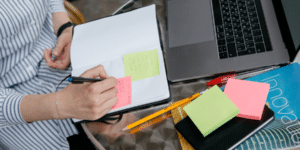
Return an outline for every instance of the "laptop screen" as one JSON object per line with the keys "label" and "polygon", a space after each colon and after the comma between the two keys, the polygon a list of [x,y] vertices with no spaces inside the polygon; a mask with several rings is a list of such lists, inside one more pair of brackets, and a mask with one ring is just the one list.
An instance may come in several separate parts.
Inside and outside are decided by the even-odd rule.
{"label": "laptop screen", "polygon": [[282,35],[286,46],[289,52],[290,57],[292,62],[293,61],[298,51],[300,44],[300,1],[298,0],[273,0],[273,2],[277,17],[281,32]]}

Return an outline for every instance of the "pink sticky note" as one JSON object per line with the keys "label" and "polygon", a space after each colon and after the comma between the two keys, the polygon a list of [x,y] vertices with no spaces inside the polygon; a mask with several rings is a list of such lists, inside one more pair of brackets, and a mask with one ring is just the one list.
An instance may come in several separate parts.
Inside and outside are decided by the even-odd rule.
{"label": "pink sticky note", "polygon": [[240,113],[236,116],[239,117],[251,119],[258,120],[262,119],[261,118],[262,114],[270,87],[270,85],[266,83],[262,83],[249,81],[234,79],[229,79],[225,87],[224,93],[228,96],[229,99],[237,106],[240,111]]}
{"label": "pink sticky note", "polygon": [[116,109],[122,107],[123,107],[132,103],[132,92],[131,77],[129,76],[125,77],[116,79],[118,80],[118,85],[117,83],[116,87],[118,90],[117,96],[118,100],[118,101],[112,108],[112,109]]}

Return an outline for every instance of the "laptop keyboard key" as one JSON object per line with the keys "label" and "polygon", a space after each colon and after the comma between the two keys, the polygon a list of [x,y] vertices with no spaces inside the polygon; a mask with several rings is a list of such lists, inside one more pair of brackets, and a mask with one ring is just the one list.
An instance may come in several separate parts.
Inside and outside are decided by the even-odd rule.
{"label": "laptop keyboard key", "polygon": [[236,3],[236,0],[229,0],[229,3],[232,4],[232,3]]}
{"label": "laptop keyboard key", "polygon": [[257,53],[255,52],[255,48],[248,48],[247,50],[243,51],[239,51],[238,54],[240,56],[251,54]]}
{"label": "laptop keyboard key", "polygon": [[232,21],[233,20],[239,20],[239,15],[237,14],[231,14]]}
{"label": "laptop keyboard key", "polygon": [[230,18],[230,13],[223,13],[223,17],[224,19],[229,18]]}
{"label": "laptop keyboard key", "polygon": [[225,31],[230,30],[232,30],[232,24],[226,24],[225,26],[224,24]]}
{"label": "laptop keyboard key", "polygon": [[252,30],[259,30],[260,28],[259,24],[252,24],[251,26]]}
{"label": "laptop keyboard key", "polygon": [[236,47],[235,43],[228,43],[227,45],[228,49],[228,53],[229,57],[236,57],[237,55],[236,51]]}
{"label": "laptop keyboard key", "polygon": [[249,12],[249,17],[252,18],[257,17],[257,13],[255,12]]}
{"label": "laptop keyboard key", "polygon": [[251,12],[256,11],[255,6],[248,6],[248,12]]}
{"label": "laptop keyboard key", "polygon": [[228,18],[223,20],[224,24],[231,24],[231,20],[232,19]]}
{"label": "laptop keyboard key", "polygon": [[232,22],[233,26],[241,25],[240,24],[240,20],[233,20]]}
{"label": "laptop keyboard key", "polygon": [[222,46],[219,46],[218,48],[219,52],[222,52],[223,51]]}
{"label": "laptop keyboard key", "polygon": [[231,14],[239,14],[238,9],[232,9],[230,10]]}
{"label": "laptop keyboard key", "polygon": [[258,18],[251,18],[250,20],[251,24],[259,23],[258,22]]}
{"label": "laptop keyboard key", "polygon": [[[218,28],[219,27],[223,25],[222,21],[222,17],[221,13],[219,0],[212,0],[213,9],[214,13],[213,12],[214,16],[214,19],[215,25],[217,29],[217,33],[219,33]],[[221,32],[223,32],[222,30]]]}
{"label": "laptop keyboard key", "polygon": [[248,41],[247,43],[246,41],[246,46],[247,48],[254,47],[254,42],[252,41]]}
{"label": "laptop keyboard key", "polygon": [[254,6],[254,1],[247,1],[246,3],[248,7],[250,6]]}
{"label": "laptop keyboard key", "polygon": [[242,23],[248,23],[249,22],[249,18],[247,17],[242,17],[241,20]]}
{"label": "laptop keyboard key", "polygon": [[265,52],[265,48],[263,43],[257,43],[256,45],[256,49],[257,53],[264,52]]}
{"label": "laptop keyboard key", "polygon": [[244,29],[243,32],[245,35],[251,35],[251,29],[247,28],[249,29]]}
{"label": "laptop keyboard key", "polygon": [[235,3],[232,2],[229,4],[230,8],[230,9],[234,9],[237,8],[237,3],[233,2]]}
{"label": "laptop keyboard key", "polygon": [[227,43],[234,42],[234,37],[232,36],[228,36],[227,38],[226,36],[226,41]]}
{"label": "laptop keyboard key", "polygon": [[221,3],[221,7],[223,8],[227,6],[228,6],[228,1],[224,1],[222,2]]}
{"label": "laptop keyboard key", "polygon": [[225,37],[224,33],[218,33],[217,35],[217,39],[224,39]]}
{"label": "laptop keyboard key", "polygon": [[252,35],[246,35],[244,36],[245,40],[246,41],[252,41],[253,39]]}
{"label": "laptop keyboard key", "polygon": [[[222,9],[222,13],[229,13],[230,12],[229,9]],[[228,8],[228,7],[227,6],[227,8]]]}
{"label": "laptop keyboard key", "polygon": [[240,11],[240,17],[247,17],[248,15],[247,11]]}
{"label": "laptop keyboard key", "polygon": [[243,37],[243,33],[241,32],[235,32],[235,38],[239,38]]}
{"label": "laptop keyboard key", "polygon": [[250,23],[243,23],[242,25],[242,29],[246,29],[250,28]]}
{"label": "laptop keyboard key", "polygon": [[240,44],[244,43],[244,39],[242,38],[236,38],[236,44]]}
{"label": "laptop keyboard key", "polygon": [[262,36],[258,36],[254,37],[255,44],[256,43],[263,42]]}
{"label": "laptop keyboard key", "polygon": [[253,32],[253,36],[258,36],[262,35],[260,30],[254,30]]}
{"label": "laptop keyboard key", "polygon": [[245,45],[243,44],[238,44],[237,47],[237,51],[241,51],[245,50]]}
{"label": "laptop keyboard key", "polygon": [[239,5],[239,11],[247,11],[247,9],[245,5],[241,5],[240,7]]}
{"label": "laptop keyboard key", "polygon": [[221,45],[225,45],[226,44],[225,39],[220,39],[222,40],[218,40],[218,45],[220,46]]}
{"label": "laptop keyboard key", "polygon": [[225,46],[220,46],[218,48],[220,53],[221,52],[226,52],[227,51],[227,47]]}
{"label": "laptop keyboard key", "polygon": [[219,53],[220,60],[221,59],[228,58],[227,52],[221,52],[223,53]]}
{"label": "laptop keyboard key", "polygon": [[227,52],[227,47],[226,46],[222,46],[222,50],[223,52]]}
{"label": "laptop keyboard key", "polygon": [[225,31],[226,38],[228,36],[233,36],[233,31],[232,30],[229,30]]}
{"label": "laptop keyboard key", "polygon": [[259,17],[258,18],[260,24],[261,32],[262,30],[263,39],[265,46],[266,50],[268,51],[272,51],[272,46],[271,44],[269,35],[265,20],[263,11],[261,1],[255,1],[257,13]]}
{"label": "laptop keyboard key", "polygon": [[238,6],[240,7],[245,5],[245,1],[242,1],[238,0]]}
{"label": "laptop keyboard key", "polygon": [[241,28],[241,26],[237,25],[239,26],[234,26],[234,32],[238,32],[242,31]]}
{"label": "laptop keyboard key", "polygon": [[225,32],[224,31],[224,30],[223,26],[217,26],[216,28],[216,32],[219,33]]}

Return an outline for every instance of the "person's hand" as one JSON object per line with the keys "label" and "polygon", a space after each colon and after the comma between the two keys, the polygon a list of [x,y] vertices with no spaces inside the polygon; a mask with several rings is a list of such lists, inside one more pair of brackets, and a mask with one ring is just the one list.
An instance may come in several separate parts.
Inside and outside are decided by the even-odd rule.
{"label": "person's hand", "polygon": [[118,99],[117,100],[116,94],[117,96],[117,91],[116,86],[118,82],[116,78],[108,76],[105,71],[103,66],[100,65],[88,70],[81,75],[81,77],[92,78],[98,78],[96,77],[104,78],[104,80],[99,82],[89,83],[85,82],[84,84],[71,84],[62,90],[57,92],[58,109],[61,119],[68,118],[72,118],[88,120],[96,120],[107,114],[116,103]]}
{"label": "person's hand", "polygon": [[[57,44],[53,52],[51,48],[47,49],[44,49],[44,57],[47,63],[47,64],[50,68],[57,69],[65,70],[70,64],[70,49],[72,41],[72,32],[73,26],[66,28],[61,34],[57,40]],[[53,54],[55,57],[55,59],[53,61],[51,58]]]}

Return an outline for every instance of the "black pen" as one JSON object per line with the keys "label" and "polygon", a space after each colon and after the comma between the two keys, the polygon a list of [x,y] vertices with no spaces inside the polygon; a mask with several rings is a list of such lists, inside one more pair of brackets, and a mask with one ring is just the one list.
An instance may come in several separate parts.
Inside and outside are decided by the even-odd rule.
{"label": "black pen", "polygon": [[90,78],[76,77],[71,76],[71,77],[68,78],[68,81],[73,83],[74,84],[81,84],[85,82],[95,82],[102,81],[105,79],[95,78]]}

